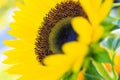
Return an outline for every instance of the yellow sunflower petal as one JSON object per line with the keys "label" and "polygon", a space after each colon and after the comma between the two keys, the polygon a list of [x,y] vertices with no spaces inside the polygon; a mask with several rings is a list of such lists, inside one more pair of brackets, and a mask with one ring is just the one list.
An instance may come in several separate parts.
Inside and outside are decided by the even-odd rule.
{"label": "yellow sunflower petal", "polygon": [[92,10],[93,11],[97,12],[99,9],[102,3],[102,0],[91,0]]}
{"label": "yellow sunflower petal", "polygon": [[[57,65],[61,65],[58,63],[63,63],[64,61],[67,62],[64,60],[67,60],[66,56],[63,56],[66,54],[63,54],[59,53],[54,55],[48,56],[49,57],[45,58],[44,63],[49,66]],[[64,64],[66,64],[65,62]],[[57,61],[56,62],[56,60],[57,60]]]}
{"label": "yellow sunflower petal", "polygon": [[93,30],[94,33],[92,37],[92,42],[96,42],[100,39],[104,32],[104,28],[103,27],[99,25],[100,26],[95,26]]}
{"label": "yellow sunflower petal", "polygon": [[93,25],[99,24],[107,15],[111,8],[113,0],[106,0],[102,3],[101,4],[102,0],[94,0],[96,1],[92,0],[80,0],[81,4],[83,7],[83,8],[88,16],[90,21]]}
{"label": "yellow sunflower petal", "polygon": [[[54,79],[54,76],[58,76],[60,79],[61,75],[62,75],[66,74],[64,73],[70,70],[71,69],[75,72],[79,70],[81,65],[82,65],[84,59],[87,53],[87,49],[88,48],[83,46],[85,45],[78,45],[80,46],[75,45],[80,43],[75,42],[71,42],[66,44],[63,46],[63,51],[68,54],[58,54],[47,57],[44,61],[49,68],[51,67],[52,68],[56,71],[60,68],[61,70],[60,69],[59,73],[53,75],[53,77]],[[83,49],[82,50],[83,47],[85,48]]]}
{"label": "yellow sunflower petal", "polygon": [[[49,68],[53,70],[51,73],[52,73],[51,76],[52,79],[50,80],[58,80],[61,76],[62,78],[62,74],[63,75],[73,67],[71,67],[73,64],[74,60],[71,58],[64,55],[66,54],[56,54],[58,55],[53,55],[46,58],[44,62],[45,62],[48,67]],[[49,74],[47,72],[48,76]],[[45,77],[46,77],[46,76],[43,76]],[[59,71],[59,69],[60,69],[60,70]],[[56,73],[58,74],[55,74]],[[44,74],[45,75],[47,74]],[[55,78],[57,79],[54,79]]]}
{"label": "yellow sunflower petal", "polygon": [[73,27],[76,32],[78,33],[80,42],[82,42],[88,44],[91,42],[92,32],[93,31],[92,28],[91,24],[84,18],[82,17],[77,17],[73,19],[72,22]]}
{"label": "yellow sunflower petal", "polygon": [[82,64],[85,57],[87,53],[88,49],[87,45],[83,44],[85,43],[73,42],[68,42],[70,43],[65,43],[67,44],[63,45],[63,52],[66,53],[67,56],[65,56],[69,59],[70,57],[71,62],[75,62],[73,64],[73,70],[74,72],[79,71],[77,70],[81,68],[80,67]]}
{"label": "yellow sunflower petal", "polygon": [[91,0],[80,0],[80,2],[83,8],[88,16],[89,20],[94,24],[96,23],[96,17],[92,17],[95,16],[96,16],[95,11],[92,10],[92,7]]}
{"label": "yellow sunflower petal", "polygon": [[103,21],[103,20],[108,14],[109,13],[113,3],[113,0],[104,0],[104,1],[101,5],[99,11],[98,9],[97,15],[99,16],[99,20],[98,18],[99,22]]}

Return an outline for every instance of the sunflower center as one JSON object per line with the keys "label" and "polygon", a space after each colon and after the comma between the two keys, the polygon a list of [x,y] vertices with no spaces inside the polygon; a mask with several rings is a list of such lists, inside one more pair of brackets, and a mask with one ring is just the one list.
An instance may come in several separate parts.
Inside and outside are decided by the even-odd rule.
{"label": "sunflower center", "polygon": [[44,16],[44,21],[38,32],[38,37],[37,35],[35,46],[36,44],[35,51],[38,56],[40,62],[42,62],[42,61],[46,56],[57,53],[62,52],[61,48],[64,43],[75,40],[77,35],[76,34],[72,28],[71,24],[70,23],[70,19],[67,18],[72,18],[77,16],[81,16],[88,19],[87,16],[84,11],[80,4],[80,2],[76,2],[72,0],[67,1],[59,3],[60,4],[56,4],[55,8],[51,9],[49,13],[48,13],[45,18]]}
{"label": "sunflower center", "polygon": [[61,49],[63,44],[67,42],[73,41],[76,40],[77,35],[73,29],[71,23],[70,24],[71,18],[66,18],[60,21],[55,25],[51,31],[50,35],[49,36],[49,43],[50,51],[51,49],[53,53],[62,53],[62,49]]}

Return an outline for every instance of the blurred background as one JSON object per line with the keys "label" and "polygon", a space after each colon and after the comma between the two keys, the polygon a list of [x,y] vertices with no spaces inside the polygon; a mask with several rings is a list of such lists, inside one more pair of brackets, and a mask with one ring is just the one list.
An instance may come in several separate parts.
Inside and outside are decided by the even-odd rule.
{"label": "blurred background", "polygon": [[6,67],[7,69],[7,65],[3,65],[1,62],[7,57],[2,54],[5,50],[10,49],[4,45],[3,42],[4,40],[8,40],[14,38],[8,34],[7,31],[8,30],[10,29],[9,24],[10,22],[14,21],[12,17],[14,15],[13,12],[17,10],[16,3],[22,1],[20,0],[0,0],[0,80],[16,80],[16,77],[11,75],[7,75],[9,74],[3,71]]}
{"label": "blurred background", "polygon": [[[7,73],[2,71],[6,68],[7,68],[7,65],[3,65],[1,62],[7,57],[2,54],[6,49],[10,49],[4,45],[3,42],[5,40],[13,39],[15,37],[10,36],[7,32],[7,30],[11,29],[10,28],[9,26],[10,22],[14,21],[15,20],[11,17],[15,14],[13,12],[17,10],[18,10],[15,4],[18,2],[23,1],[21,0],[0,0],[0,80],[16,80],[15,76],[10,75]],[[113,23],[118,26],[120,27],[120,0],[114,0],[115,5],[114,3],[113,8],[111,11],[109,15],[114,18],[116,19]],[[120,30],[116,31],[114,32],[120,35]]]}

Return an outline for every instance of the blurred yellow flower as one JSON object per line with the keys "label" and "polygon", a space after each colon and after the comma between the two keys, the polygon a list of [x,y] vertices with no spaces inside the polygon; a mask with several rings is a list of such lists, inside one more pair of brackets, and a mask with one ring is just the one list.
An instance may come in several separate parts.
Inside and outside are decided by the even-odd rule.
{"label": "blurred yellow flower", "polygon": [[120,74],[120,54],[116,54],[115,57],[114,61],[115,63],[114,62],[115,66],[114,67],[116,72],[119,74]]}
{"label": "blurred yellow flower", "polygon": [[0,3],[0,9],[4,4],[5,6],[6,1],[7,0],[1,0]]}
{"label": "blurred yellow flower", "polygon": [[[120,54],[116,54],[114,58],[114,69],[117,74],[120,74]],[[111,72],[112,71],[112,67],[111,64],[105,64],[106,68]]]}
{"label": "blurred yellow flower", "polygon": [[80,71],[78,78],[78,80],[85,80],[84,76],[85,70],[81,70],[83,71]]}

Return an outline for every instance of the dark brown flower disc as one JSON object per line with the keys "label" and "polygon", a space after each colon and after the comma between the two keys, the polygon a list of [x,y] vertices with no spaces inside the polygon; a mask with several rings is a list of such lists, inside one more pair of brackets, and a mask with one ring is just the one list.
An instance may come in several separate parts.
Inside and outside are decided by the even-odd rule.
{"label": "dark brown flower disc", "polygon": [[[38,56],[40,62],[43,63],[43,59],[47,56],[53,54],[62,52],[61,47],[65,42],[72,41],[72,37],[73,38],[77,38],[76,37],[77,34],[73,31],[70,21],[66,24],[64,26],[64,23],[60,25],[62,26],[61,29],[57,29],[60,30],[57,32],[60,32],[54,35],[56,36],[53,36],[53,38],[55,40],[50,40],[48,39],[53,39],[48,37],[50,37],[50,35],[54,29],[54,28],[58,22],[59,24],[59,22],[64,19],[71,18],[78,16],[81,16],[87,18],[87,16],[84,11],[80,4],[80,2],[76,2],[71,0],[70,1],[62,2],[58,4],[56,4],[55,8],[51,9],[49,13],[45,16],[47,17],[44,17],[44,23],[43,21],[42,25],[38,31],[38,36],[37,36],[35,45],[36,45],[35,51]],[[50,41],[56,41],[54,42],[56,46],[55,48],[58,48],[55,50],[58,50],[58,52],[56,51],[55,53],[52,49],[51,51],[50,45]],[[58,27],[60,27],[59,25]],[[71,40],[69,40],[70,38]]]}

